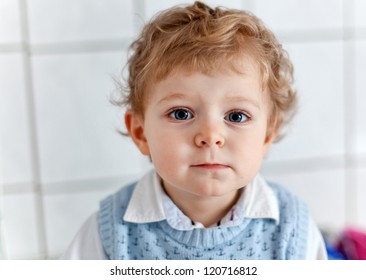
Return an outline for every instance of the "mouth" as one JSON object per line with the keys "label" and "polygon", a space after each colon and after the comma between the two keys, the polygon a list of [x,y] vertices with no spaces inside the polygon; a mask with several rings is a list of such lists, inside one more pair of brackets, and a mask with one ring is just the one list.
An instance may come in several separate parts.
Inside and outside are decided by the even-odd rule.
{"label": "mouth", "polygon": [[204,163],[202,164],[192,165],[192,167],[201,169],[212,170],[220,170],[230,168],[230,166],[222,164],[216,163]]}

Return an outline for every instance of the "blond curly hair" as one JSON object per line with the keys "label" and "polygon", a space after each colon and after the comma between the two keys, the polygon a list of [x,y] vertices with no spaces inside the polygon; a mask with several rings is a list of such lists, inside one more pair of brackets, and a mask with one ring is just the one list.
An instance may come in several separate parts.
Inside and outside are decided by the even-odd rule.
{"label": "blond curly hair", "polygon": [[129,72],[128,80],[122,91],[122,99],[114,102],[119,105],[127,105],[128,109],[143,116],[147,99],[145,95],[151,85],[166,78],[171,72],[179,67],[189,70],[210,73],[229,63],[235,68],[238,60],[245,54],[251,55],[258,64],[262,77],[262,86],[269,92],[270,108],[267,133],[279,132],[283,125],[289,122],[295,112],[296,102],[296,92],[293,87],[293,66],[286,52],[273,34],[263,23],[259,18],[249,12],[240,10],[221,8],[223,7],[212,8],[205,4],[198,1],[188,6],[177,6],[161,12],[145,25],[140,35],[130,46],[131,53],[127,64]]}

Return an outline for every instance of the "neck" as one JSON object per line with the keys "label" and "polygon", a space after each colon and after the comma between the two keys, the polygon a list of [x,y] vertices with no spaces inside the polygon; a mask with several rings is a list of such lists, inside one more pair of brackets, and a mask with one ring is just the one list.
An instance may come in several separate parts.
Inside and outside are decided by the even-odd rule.
{"label": "neck", "polygon": [[194,222],[198,222],[204,225],[205,227],[209,227],[219,222],[230,210],[234,206],[238,199],[240,195],[241,191],[239,190],[232,191],[231,193],[221,196],[203,197],[199,197],[192,195],[181,195],[174,193],[170,193],[164,188],[167,194],[181,211]]}

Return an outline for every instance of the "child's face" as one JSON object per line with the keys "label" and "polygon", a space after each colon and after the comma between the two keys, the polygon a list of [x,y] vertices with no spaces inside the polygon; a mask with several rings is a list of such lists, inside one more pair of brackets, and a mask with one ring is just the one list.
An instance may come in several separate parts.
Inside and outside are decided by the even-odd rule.
{"label": "child's face", "polygon": [[266,135],[269,110],[267,93],[262,91],[260,71],[254,64],[246,62],[244,69],[244,74],[239,74],[227,68],[210,75],[206,75],[199,72],[176,71],[164,80],[154,85],[149,93],[143,120],[129,111],[126,116],[126,124],[130,134],[142,153],[150,156],[157,172],[162,179],[167,192],[175,196],[190,198],[232,195],[239,189],[247,185],[254,177],[260,169],[261,163],[275,135]]}

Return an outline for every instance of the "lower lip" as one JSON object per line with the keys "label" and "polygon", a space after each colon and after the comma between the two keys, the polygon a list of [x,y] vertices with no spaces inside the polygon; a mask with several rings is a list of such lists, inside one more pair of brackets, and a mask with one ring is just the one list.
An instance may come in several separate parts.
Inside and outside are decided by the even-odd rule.
{"label": "lower lip", "polygon": [[202,169],[211,170],[220,170],[229,168],[230,167],[226,165],[214,164],[204,164],[200,165],[194,165],[193,167]]}

